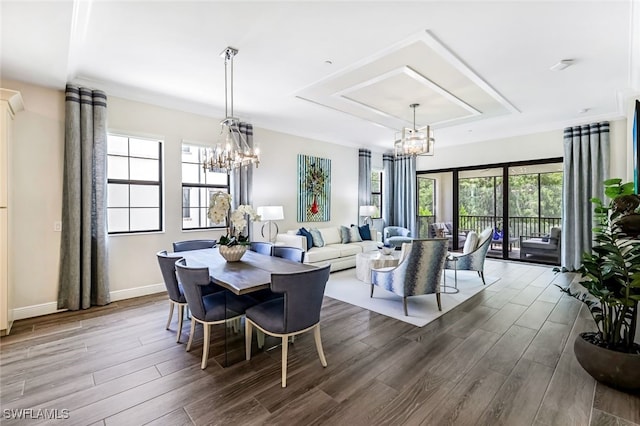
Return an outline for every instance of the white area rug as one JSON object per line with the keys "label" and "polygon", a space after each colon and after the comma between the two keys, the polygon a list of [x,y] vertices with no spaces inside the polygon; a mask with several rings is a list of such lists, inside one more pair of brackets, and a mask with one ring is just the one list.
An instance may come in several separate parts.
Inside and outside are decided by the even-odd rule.
{"label": "white area rug", "polygon": [[[438,310],[435,294],[408,297],[408,310],[409,316],[404,316],[402,298],[379,287],[375,286],[373,298],[370,298],[370,285],[357,279],[355,275],[355,268],[332,273],[326,287],[325,296],[364,308],[417,326],[422,327],[452,309],[456,306],[498,281],[498,277],[485,276],[486,285],[483,284],[481,279],[475,271],[458,271],[458,287],[461,291],[456,294],[441,294],[442,311]],[[453,285],[454,281],[453,271],[446,270],[447,285]]]}

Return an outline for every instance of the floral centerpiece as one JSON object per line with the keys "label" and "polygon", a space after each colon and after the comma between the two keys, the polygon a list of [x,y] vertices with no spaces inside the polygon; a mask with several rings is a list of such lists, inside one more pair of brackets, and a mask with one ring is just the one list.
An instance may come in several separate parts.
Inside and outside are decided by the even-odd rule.
{"label": "floral centerpiece", "polygon": [[[236,210],[231,211],[231,195],[221,191],[217,191],[211,195],[208,214],[209,219],[215,223],[222,223],[226,218],[228,227],[226,235],[222,236],[219,241],[220,247],[220,252],[228,261],[239,260],[242,255],[250,243],[248,233],[244,233],[250,221],[261,220],[251,205],[239,205]],[[230,258],[226,257],[224,253],[231,253]],[[236,247],[233,251],[224,248]]]}

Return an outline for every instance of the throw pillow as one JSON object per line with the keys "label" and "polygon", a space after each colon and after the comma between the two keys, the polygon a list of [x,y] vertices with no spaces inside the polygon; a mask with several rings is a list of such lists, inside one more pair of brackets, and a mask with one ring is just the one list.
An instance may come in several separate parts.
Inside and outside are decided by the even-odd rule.
{"label": "throw pillow", "polygon": [[361,235],[360,237],[359,227],[353,224],[350,228],[350,242],[361,242],[362,240]]}
{"label": "throw pillow", "polygon": [[473,252],[477,247],[478,240],[478,236],[476,232],[474,231],[470,231],[467,235],[463,249],[463,254],[467,254]]}
{"label": "throw pillow", "polygon": [[317,228],[312,228],[308,231],[311,233],[313,241],[313,246],[320,247],[324,247],[325,243],[320,232]]}
{"label": "throw pillow", "polygon": [[368,240],[372,240],[371,236],[371,232],[369,226],[369,224],[362,225],[364,226],[359,227],[359,231],[361,238],[363,241]]}
{"label": "throw pillow", "polygon": [[297,233],[296,235],[301,235],[306,237],[306,244],[307,250],[311,249],[313,246],[313,239],[312,235],[309,231],[304,228],[300,228]]}
{"label": "throw pillow", "polygon": [[545,242],[549,242],[549,239],[550,235],[549,234],[545,234],[542,238],[542,241]]}
{"label": "throw pillow", "polygon": [[351,242],[350,237],[350,231],[348,227],[344,226],[340,226],[341,242],[343,244],[349,243]]}

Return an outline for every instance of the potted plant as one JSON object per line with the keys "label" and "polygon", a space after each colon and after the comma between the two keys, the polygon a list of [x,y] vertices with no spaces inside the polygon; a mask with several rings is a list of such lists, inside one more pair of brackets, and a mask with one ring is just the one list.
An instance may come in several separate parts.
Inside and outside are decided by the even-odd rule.
{"label": "potted plant", "polygon": [[599,331],[582,333],[575,339],[574,350],[577,359],[584,369],[596,379],[610,386],[627,390],[640,389],[640,345],[634,342],[638,320],[638,303],[640,299],[640,242],[631,238],[622,230],[621,223],[625,215],[634,213],[619,208],[621,199],[638,198],[633,192],[633,183],[622,184],[621,179],[610,179],[604,182],[606,196],[611,200],[606,204],[598,198],[592,198],[597,226],[593,228],[594,244],[592,251],[583,253],[582,264],[578,271],[582,277],[581,284],[587,292],[560,287],[562,291],[578,299],[587,305]]}
{"label": "potted plant", "polygon": [[243,234],[244,230],[247,226],[249,220],[260,220],[260,217],[250,205],[239,205],[235,211],[231,212],[231,195],[221,191],[217,191],[211,195],[208,216],[211,221],[215,223],[222,223],[226,218],[228,225],[227,234],[220,237],[219,244],[219,253],[228,261],[239,261],[242,256],[246,251],[250,243],[248,235]]}

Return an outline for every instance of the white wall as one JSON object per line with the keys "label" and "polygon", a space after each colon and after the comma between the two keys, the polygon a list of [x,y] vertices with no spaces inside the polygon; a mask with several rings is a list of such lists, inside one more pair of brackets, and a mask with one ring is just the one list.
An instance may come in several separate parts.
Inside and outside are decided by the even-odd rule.
{"label": "white wall", "polygon": [[[13,81],[0,81],[1,87],[21,91],[26,109],[16,116],[12,157],[12,186],[15,214],[12,226],[14,238],[11,244],[14,293],[14,315],[16,319],[50,313],[56,311],[60,233],[53,230],[54,222],[61,220],[61,208],[64,143],[64,92]],[[262,150],[261,163],[254,175],[254,205],[283,204],[286,218],[278,223],[281,230],[303,227],[357,223],[357,192],[358,158],[356,149],[255,128],[255,138]],[[219,237],[219,231],[181,231],[181,191],[180,146],[182,139],[213,143],[219,131],[216,119],[110,97],[108,103],[109,128],[134,134],[158,136],[164,140],[165,174],[165,232],[109,237],[110,277],[113,301],[163,289],[161,277],[154,254],[157,250],[170,249],[172,241],[194,238]],[[562,156],[561,131],[557,131],[506,140],[487,142],[477,146],[438,147],[434,158],[421,158],[419,169],[431,169],[497,162]],[[301,224],[296,221],[297,154],[305,154],[332,159],[331,221],[327,223]],[[629,167],[626,122],[612,122],[612,176],[620,175],[621,168],[626,172]],[[444,196],[446,192],[441,189],[437,192]],[[437,213],[449,217],[446,211]]]}

